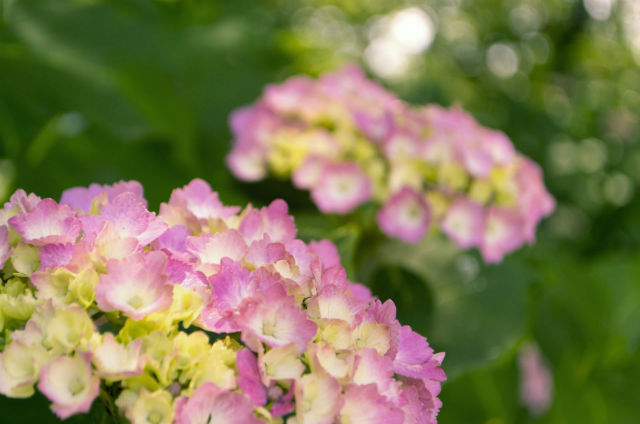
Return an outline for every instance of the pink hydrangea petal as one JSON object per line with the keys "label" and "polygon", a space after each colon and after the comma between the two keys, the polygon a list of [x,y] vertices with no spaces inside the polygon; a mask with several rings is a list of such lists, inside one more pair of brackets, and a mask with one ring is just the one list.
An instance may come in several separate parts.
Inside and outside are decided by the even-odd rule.
{"label": "pink hydrangea petal", "polygon": [[171,302],[173,290],[168,281],[168,275],[164,272],[167,262],[167,255],[157,250],[145,254],[139,253],[120,260],[112,260],[107,263],[107,273],[100,275],[100,281],[94,288],[98,305],[102,310],[107,311],[119,310],[132,319],[138,320],[152,312],[168,306]]}
{"label": "pink hydrangea petal", "polygon": [[153,213],[148,211],[145,205],[140,198],[131,192],[125,192],[118,195],[102,207],[101,212],[101,217],[112,223],[120,236],[124,238],[129,237],[134,237],[143,245],[150,243],[161,235],[167,229],[167,225]]}
{"label": "pink hydrangea petal", "polygon": [[28,243],[38,246],[42,246],[53,243],[66,243],[75,242],[81,231],[81,224],[73,210],[68,205],[59,205],[52,199],[42,199],[31,211],[26,213],[20,211],[20,215],[9,219],[9,222],[12,226],[23,238]]}
{"label": "pink hydrangea petal", "polygon": [[326,159],[315,156],[310,156],[292,173],[292,180],[295,187],[302,189],[310,189],[318,184],[322,174],[322,171],[327,162]]}
{"label": "pink hydrangea petal", "polygon": [[16,208],[17,212],[29,213],[39,204],[42,199],[38,196],[32,193],[28,194],[22,189],[17,189],[14,193],[10,198],[9,202],[5,203],[4,208],[7,209],[11,209]]}
{"label": "pink hydrangea petal", "polygon": [[490,154],[478,147],[474,146],[472,147],[466,147],[461,154],[465,168],[473,177],[480,178],[485,178],[489,176],[494,165]]}
{"label": "pink hydrangea petal", "polygon": [[209,278],[209,284],[211,288],[211,296],[202,313],[202,321],[207,327],[219,332],[237,332],[240,328],[235,321],[234,316],[240,306],[242,301],[255,295],[257,291],[257,285],[248,268],[239,263],[228,258],[223,258],[221,262],[219,271]]}
{"label": "pink hydrangea petal", "polygon": [[355,385],[350,387],[344,394],[344,404],[339,413],[341,420],[349,422],[357,422],[365,424],[402,424],[404,420],[404,415],[402,411],[387,400],[377,391],[375,383],[361,386]]}
{"label": "pink hydrangea petal", "polygon": [[75,187],[65,190],[62,194],[60,201],[60,203],[69,205],[74,208],[78,208],[86,212],[90,212],[93,199],[101,193],[103,192],[103,187],[98,184],[91,184],[88,188],[84,187]]}
{"label": "pink hydrangea petal", "polygon": [[[278,396],[270,396],[271,400],[275,397],[275,400],[270,410],[271,415],[276,418],[281,417],[292,412],[295,408],[295,403],[293,399],[293,396],[295,392],[295,387],[296,383],[295,380],[291,382],[291,386],[289,390],[286,394]],[[272,389],[278,389],[281,391],[278,386],[274,385],[273,384]]]}
{"label": "pink hydrangea petal", "polygon": [[422,379],[430,379],[443,382],[446,378],[444,371],[440,367],[443,356],[435,356],[433,351],[427,342],[426,338],[416,333],[408,326],[402,326],[399,333],[398,342],[398,350],[393,362],[393,366],[394,370],[397,374],[413,378]]}
{"label": "pink hydrangea petal", "polygon": [[216,265],[220,264],[221,260],[226,257],[236,261],[241,260],[245,255],[247,251],[247,247],[244,238],[237,230],[232,229],[223,232],[219,232],[212,235],[205,233],[197,237],[188,237],[186,243],[187,250],[196,256],[201,264],[210,265]]}
{"label": "pink hydrangea petal", "polygon": [[269,85],[265,88],[264,95],[264,104],[278,113],[288,115],[297,113],[311,91],[315,88],[312,80],[305,76],[297,76],[289,79],[282,84],[278,85]]}
{"label": "pink hydrangea petal", "polygon": [[349,296],[351,293],[336,285],[324,285],[307,305],[308,315],[315,319],[337,319],[345,321],[354,325],[356,316],[367,307],[367,303],[361,301],[354,296]]}
{"label": "pink hydrangea petal", "polygon": [[416,136],[407,131],[402,131],[396,129],[384,140],[383,147],[384,152],[387,158],[391,159],[404,158],[412,158],[417,155],[419,148],[419,144]]}
{"label": "pink hydrangea petal", "polygon": [[267,234],[263,239],[252,242],[248,249],[244,260],[256,268],[272,264],[281,260],[288,260],[290,255],[287,255],[287,253],[285,245],[281,243],[272,243]]}
{"label": "pink hydrangea petal", "polygon": [[5,262],[10,256],[12,252],[12,249],[9,242],[8,235],[8,227],[3,224],[0,228],[0,268],[4,267]]}
{"label": "pink hydrangea petal", "polygon": [[416,191],[408,187],[404,187],[390,198],[383,206],[380,210],[377,216],[377,222],[383,232],[389,236],[398,238],[409,243],[416,243],[422,239],[428,230],[431,219],[431,210],[423,195]]}
{"label": "pink hydrangea petal", "polygon": [[293,297],[287,296],[281,286],[274,285],[256,297],[243,302],[236,320],[243,330],[248,332],[256,337],[266,344],[273,347],[284,346],[290,343],[295,343],[301,353],[305,351],[307,345],[315,336],[317,329],[317,325],[307,318],[307,314],[295,303]]}
{"label": "pink hydrangea petal", "polygon": [[337,380],[325,373],[317,372],[305,375],[295,384],[295,396],[297,405],[304,405],[304,408],[297,408],[296,415],[299,422],[310,422],[320,424],[334,424],[338,412],[342,406],[343,400],[341,393],[341,385]]}
{"label": "pink hydrangea petal", "polygon": [[493,162],[500,165],[507,165],[513,162],[516,155],[516,151],[508,137],[502,132],[483,128],[480,132],[481,142],[484,150],[488,152]]}
{"label": "pink hydrangea petal", "polygon": [[473,201],[460,196],[454,201],[445,214],[440,223],[441,230],[457,244],[460,248],[464,249],[480,245],[483,236],[484,228],[484,210],[483,206]]}
{"label": "pink hydrangea petal", "polygon": [[324,239],[317,241],[311,241],[309,244],[310,249],[321,259],[322,263],[323,269],[325,269],[340,265],[340,259],[338,251],[336,246],[330,241],[326,239]]}
{"label": "pink hydrangea petal", "polygon": [[544,186],[542,172],[539,166],[532,161],[524,157],[520,157],[516,174],[516,180],[518,188],[518,207],[524,222],[524,227],[523,231],[525,240],[531,244],[535,239],[535,230],[540,220],[544,217],[552,213],[556,206],[554,198],[549,194]]}
{"label": "pink hydrangea petal", "polygon": [[399,396],[399,384],[393,377],[394,374],[392,361],[389,357],[378,354],[375,349],[366,348],[360,350],[357,354],[355,360],[355,368],[352,381],[356,384],[360,385],[375,384],[378,392],[387,398],[397,400]]}
{"label": "pink hydrangea petal", "polygon": [[243,181],[253,182],[263,179],[267,174],[267,166],[264,154],[259,148],[247,148],[237,147],[226,157],[226,164],[234,175],[234,176]]}
{"label": "pink hydrangea petal", "polygon": [[442,404],[438,398],[436,397],[440,390],[440,383],[429,380],[424,381],[417,379],[403,378],[399,378],[403,383],[402,393],[405,403],[402,408],[405,413],[405,420],[410,417],[414,417],[418,420],[417,423],[436,424],[439,411]]}
{"label": "pink hydrangea petal", "polygon": [[70,262],[73,256],[74,249],[74,245],[70,243],[64,244],[49,244],[44,246],[39,252],[40,264],[40,269],[46,269],[52,267],[66,266]]}
{"label": "pink hydrangea petal", "polygon": [[[75,414],[88,412],[94,399],[98,396],[100,380],[97,375],[93,374],[88,354],[79,354],[73,357],[60,356],[44,366],[41,371],[38,389],[48,397],[53,402],[52,409],[60,419],[64,419]],[[63,383],[68,380],[68,385]],[[80,392],[75,393],[76,389]]]}
{"label": "pink hydrangea petal", "polygon": [[485,222],[484,234],[481,246],[481,252],[485,261],[489,263],[495,263],[500,262],[505,254],[521,246],[524,240],[523,233],[522,219],[517,213],[511,210],[495,206],[490,208],[486,215]]}
{"label": "pink hydrangea petal", "polygon": [[256,356],[248,349],[244,348],[239,351],[236,356],[236,367],[238,371],[238,375],[237,379],[238,385],[242,392],[250,398],[256,406],[262,406],[266,404],[267,400],[267,392],[266,388],[261,382],[259,370]]}
{"label": "pink hydrangea petal", "polygon": [[297,231],[294,222],[293,217],[288,214],[288,208],[287,203],[280,199],[276,199],[270,205],[259,210],[251,210],[244,218],[240,224],[239,231],[248,243],[264,238],[266,233],[272,242],[286,242],[295,239]]}
{"label": "pink hydrangea petal", "polygon": [[129,192],[133,193],[146,207],[147,203],[143,196],[143,189],[141,184],[136,181],[121,181],[110,186],[106,185],[92,184],[88,187],[75,187],[65,190],[62,194],[60,203],[69,205],[74,208],[78,208],[87,213],[90,212],[93,200],[102,193],[105,193],[108,201],[112,200],[118,195],[122,193]]}
{"label": "pink hydrangea petal", "polygon": [[338,164],[328,164],[324,166],[318,184],[311,190],[311,197],[321,211],[325,213],[332,213],[345,214],[351,211],[361,204],[369,200],[372,194],[372,184],[366,173],[356,163],[340,163]]}
{"label": "pink hydrangea petal", "polygon": [[208,183],[201,179],[195,179],[181,189],[176,189],[172,192],[169,204],[176,207],[186,209],[198,219],[226,218],[237,213],[241,209],[238,207],[227,207],[222,204],[219,199],[218,193],[212,191]]}
{"label": "pink hydrangea petal", "polygon": [[156,240],[155,244],[158,249],[167,249],[174,252],[187,252],[187,239],[190,234],[187,228],[181,225],[176,225],[168,229]]}
{"label": "pink hydrangea petal", "polygon": [[261,424],[264,423],[253,415],[253,408],[250,400],[242,394],[224,391],[211,382],[201,384],[190,398],[182,402],[176,413],[175,424],[223,423],[252,424]]}

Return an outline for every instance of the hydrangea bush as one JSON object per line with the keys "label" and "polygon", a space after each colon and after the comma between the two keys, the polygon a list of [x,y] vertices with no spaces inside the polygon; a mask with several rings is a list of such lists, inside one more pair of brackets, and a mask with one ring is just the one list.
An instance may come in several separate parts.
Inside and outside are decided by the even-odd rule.
{"label": "hydrangea bush", "polygon": [[[0,394],[18,398],[32,397],[37,387],[51,402],[51,408],[61,419],[89,411],[94,402],[102,402],[113,417],[123,416],[133,423],[351,423],[434,423],[441,404],[437,396],[445,376],[440,366],[444,353],[434,353],[424,337],[398,322],[393,301],[380,302],[364,286],[348,281],[334,245],[325,240],[307,244],[296,238],[296,227],[285,202],[280,199],[261,209],[224,206],[206,182],[197,179],[172,193],[169,202],[161,205],[159,215],[149,211],[140,184],[134,181],[65,190],[60,202],[18,190],[0,212],[0,266],[2,270],[0,293]],[[355,164],[335,165],[349,172]]]}
{"label": "hydrangea bush", "polygon": [[317,80],[302,76],[293,77],[278,85],[269,85],[255,104],[238,110],[230,117],[235,146],[226,161],[235,176],[246,181],[261,180],[269,174],[291,179],[297,188],[310,190],[312,200],[323,213],[347,214],[363,203],[373,201],[380,206],[377,216],[378,227],[386,235],[412,243],[420,241],[432,226],[447,235],[461,248],[479,247],[485,262],[500,262],[505,254],[535,239],[535,229],[540,220],[554,209],[556,203],[545,188],[540,168],[531,160],[517,152],[506,134],[480,126],[469,114],[457,107],[446,109],[436,105],[413,107],[365,76],[357,66],[347,66],[341,70],[323,75]]}

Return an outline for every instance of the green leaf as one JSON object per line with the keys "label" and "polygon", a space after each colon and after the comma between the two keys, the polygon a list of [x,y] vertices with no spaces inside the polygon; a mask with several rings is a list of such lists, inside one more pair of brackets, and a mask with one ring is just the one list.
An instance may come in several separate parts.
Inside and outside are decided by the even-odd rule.
{"label": "green leaf", "polygon": [[402,325],[410,325],[415,331],[424,335],[429,335],[434,313],[433,294],[427,281],[415,273],[396,265],[383,265],[377,268],[368,282],[373,294],[377,296],[383,301],[390,299],[395,303],[397,310],[397,317]]}
{"label": "green leaf", "polygon": [[[443,366],[450,379],[466,371],[485,366],[498,359],[513,347],[525,334],[527,327],[527,289],[535,275],[529,267],[513,257],[508,257],[502,264],[494,266],[484,266],[477,257],[470,253],[460,252],[450,242],[433,236],[416,245],[410,245],[390,240],[382,245],[376,257],[372,261],[405,268],[413,272],[429,285],[430,290],[417,291],[417,279],[405,273],[402,278],[406,278],[404,289],[417,298],[406,305],[409,310],[401,312],[412,317],[423,317],[419,328],[429,328],[425,334],[433,348],[447,353]],[[379,285],[371,275],[363,280],[369,284]],[[403,297],[400,286],[402,282],[397,282],[396,296]],[[426,310],[429,303],[433,303],[433,311]],[[473,269],[469,271],[469,263]]]}

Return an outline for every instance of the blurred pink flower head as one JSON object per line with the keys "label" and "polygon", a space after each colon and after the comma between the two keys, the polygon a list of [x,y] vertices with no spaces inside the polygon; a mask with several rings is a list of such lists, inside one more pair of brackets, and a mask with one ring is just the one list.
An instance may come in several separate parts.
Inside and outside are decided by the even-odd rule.
{"label": "blurred pink flower head", "polygon": [[436,105],[412,107],[369,78],[355,65],[322,75],[316,80],[303,76],[294,76],[280,84],[269,85],[254,105],[237,110],[231,117],[234,146],[226,161],[236,178],[247,181],[261,180],[270,174],[290,179],[297,188],[309,190],[313,201],[323,213],[347,214],[368,201],[380,206],[377,223],[384,234],[411,243],[417,243],[429,233],[440,231],[447,236],[461,249],[478,248],[486,262],[500,262],[506,254],[535,239],[535,231],[540,220],[554,210],[555,202],[545,188],[541,172],[537,165],[519,153],[504,133],[483,127],[469,114],[458,107],[446,108]]}

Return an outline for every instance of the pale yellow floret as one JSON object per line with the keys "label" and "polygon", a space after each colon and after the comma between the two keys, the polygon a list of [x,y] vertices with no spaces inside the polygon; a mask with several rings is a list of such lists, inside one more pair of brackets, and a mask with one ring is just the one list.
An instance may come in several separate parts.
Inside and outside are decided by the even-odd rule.
{"label": "pale yellow floret", "polygon": [[300,268],[296,264],[291,262],[292,261],[285,259],[277,261],[272,265],[274,270],[280,274],[283,278],[296,279],[294,278],[300,274]]}
{"label": "pale yellow floret", "polygon": [[355,145],[358,141],[357,140],[363,137],[357,133],[353,131],[352,127],[348,126],[340,126],[336,127],[333,133],[334,138],[338,141],[339,147],[337,151],[332,153],[332,157],[336,158],[340,157],[344,157],[350,154]]}
{"label": "pale yellow floret", "polygon": [[64,268],[57,268],[43,277],[38,286],[37,297],[40,299],[52,299],[55,305],[60,305],[78,303],[86,308],[92,305],[95,298],[95,293],[93,289],[99,280],[98,272],[92,267],[87,267],[78,273],[74,273]]}
{"label": "pale yellow floret", "polygon": [[39,262],[39,249],[29,245],[21,241],[17,244],[11,257],[11,262],[14,268],[17,273],[25,276],[29,276],[37,269]]}
{"label": "pale yellow floret", "polygon": [[[173,423],[174,413],[172,397],[169,392],[162,390],[152,392],[142,389],[134,403],[128,409],[127,418],[134,424],[169,424]],[[123,401],[121,404],[128,403]]]}
{"label": "pale yellow floret", "polygon": [[424,181],[431,183],[436,183],[438,178],[438,167],[427,162],[418,160],[417,163],[417,167],[419,168]]}
{"label": "pale yellow floret", "polygon": [[514,175],[516,170],[515,166],[509,166],[505,167],[493,168],[489,178],[495,193],[495,202],[500,205],[509,206],[514,205],[517,198],[517,193],[518,189]]}
{"label": "pale yellow floret", "polygon": [[445,186],[453,190],[463,190],[466,186],[468,182],[468,175],[463,166],[450,162],[448,163],[444,163],[438,168],[437,183],[443,186]]}
{"label": "pale yellow floret", "polygon": [[277,347],[270,349],[267,353],[262,356],[261,360],[265,374],[268,378],[277,380],[286,379],[295,379],[299,378],[306,368],[299,357],[297,348],[295,344],[290,344],[283,347]]}
{"label": "pale yellow floret", "polygon": [[167,385],[177,377],[178,372],[174,362],[177,355],[177,348],[171,338],[161,330],[156,330],[142,337],[143,345],[142,352],[147,358],[146,367],[154,371],[159,381],[163,386]]}
{"label": "pale yellow floret", "polygon": [[0,356],[0,393],[6,396],[17,398],[23,398],[30,397],[34,392],[34,385],[42,367],[51,357],[42,346],[37,344],[32,345],[19,342],[12,342],[4,351]]}
{"label": "pale yellow floret", "polygon": [[168,310],[164,310],[160,312],[155,312],[146,316],[144,320],[158,324],[158,328],[162,329],[168,332],[176,328],[178,322],[183,322],[184,328],[189,327],[200,314],[203,307],[202,297],[197,293],[191,290],[178,285],[173,285],[173,298],[172,303]]}
{"label": "pale yellow floret", "polygon": [[359,163],[367,161],[375,158],[381,156],[379,151],[374,144],[370,141],[361,137],[353,137],[353,142],[350,146],[346,153],[348,154]]}
{"label": "pale yellow floret", "polygon": [[370,178],[372,182],[372,196],[374,200],[381,202],[385,200],[388,195],[387,178],[387,172],[386,165],[383,159],[379,157],[375,157],[363,163],[363,169]]}
{"label": "pale yellow floret", "polygon": [[299,423],[323,423],[333,422],[332,416],[336,411],[340,393],[339,387],[332,378],[323,373],[311,373],[303,376],[296,384],[296,416]]}
{"label": "pale yellow floret", "polygon": [[26,326],[25,330],[28,330],[30,327],[37,328],[41,335],[40,341],[44,338],[42,331],[46,326],[49,321],[54,317],[56,310],[51,300],[48,300],[38,304]]}
{"label": "pale yellow floret", "polygon": [[[5,211],[0,211],[0,215],[7,219],[3,222],[0,222],[0,225],[8,226],[8,241],[11,246],[16,246],[22,239],[22,235],[18,232],[12,226],[8,224],[8,220],[10,217],[20,215],[16,206],[15,209],[11,211],[3,210]],[[10,212],[7,214],[3,214],[3,212]]]}
{"label": "pale yellow floret", "polygon": [[440,192],[435,190],[427,192],[426,196],[428,205],[429,204],[432,216],[434,221],[438,221],[444,216],[448,209],[451,202],[449,198]]}
{"label": "pale yellow floret", "polygon": [[69,287],[69,294],[66,299],[68,303],[75,301],[81,304],[84,308],[88,308],[93,302],[96,296],[93,289],[99,281],[99,276],[93,267],[88,267],[76,275],[70,280]]}
{"label": "pale yellow floret", "polygon": [[198,365],[209,353],[211,348],[207,334],[201,331],[199,331],[189,334],[179,332],[173,340],[178,352],[176,360],[176,366],[182,371],[182,375],[192,375],[194,370]]}
{"label": "pale yellow floret", "polygon": [[[22,321],[28,320],[31,316],[38,302],[34,297],[33,292],[27,288],[26,283],[16,277],[6,282],[0,289],[0,317],[5,317],[11,319]],[[2,322],[0,322],[0,331],[3,327]]]}
{"label": "pale yellow floret", "polygon": [[416,161],[408,160],[396,160],[390,170],[387,183],[389,192],[391,194],[396,192],[404,187],[410,187],[419,191],[423,185],[423,178],[422,171]]}
{"label": "pale yellow floret", "polygon": [[228,337],[223,340],[218,340],[212,345],[210,350],[200,363],[196,364],[192,371],[191,380],[189,387],[190,390],[194,390],[203,383],[208,381],[214,383],[220,387],[226,389],[231,389],[236,386],[235,371],[235,363],[236,353],[239,347]]}
{"label": "pale yellow floret", "polygon": [[36,296],[40,299],[51,299],[55,305],[61,305],[66,303],[69,296],[69,287],[71,282],[75,277],[72,272],[64,268],[58,268],[44,277],[46,280],[39,283]]}
{"label": "pale yellow floret", "polygon": [[158,390],[162,387],[160,383],[148,371],[144,371],[141,375],[124,379],[122,382],[123,387],[134,393],[138,393],[142,388],[146,389],[148,391],[154,391]]}
{"label": "pale yellow floret", "polygon": [[359,348],[374,348],[380,355],[384,355],[388,350],[390,346],[390,336],[388,328],[386,325],[374,322],[370,322],[359,326],[353,331],[354,345]]}
{"label": "pale yellow floret", "polygon": [[484,205],[489,203],[491,199],[493,192],[493,188],[491,182],[483,179],[477,179],[473,181],[469,190],[469,197],[476,202]]}
{"label": "pale yellow floret", "polygon": [[268,158],[269,167],[275,175],[282,177],[288,177],[292,171],[302,164],[309,154],[309,145],[299,131],[290,129],[284,129],[277,132],[271,140],[271,147],[268,154]]}
{"label": "pale yellow floret", "polygon": [[45,323],[43,327],[44,337],[44,345],[48,348],[57,353],[71,353],[76,347],[86,350],[94,329],[93,322],[87,313],[85,309],[77,305],[72,305],[68,307],[61,307],[56,309],[52,319]]}
{"label": "pale yellow floret", "polygon": [[327,99],[326,107],[312,109],[312,114],[309,108],[303,108],[302,113],[306,121],[318,124],[322,126],[334,128],[345,128],[353,132],[354,125],[353,125],[350,111],[342,103],[335,101],[331,101]]}
{"label": "pale yellow floret", "polygon": [[348,349],[352,347],[353,341],[351,325],[345,321],[339,320],[321,320],[323,319],[317,321],[319,327],[318,338],[325,341],[337,350]]}
{"label": "pale yellow floret", "polygon": [[218,232],[224,232],[231,228],[228,224],[227,220],[231,218],[224,219],[219,217],[209,218],[207,221],[206,230],[207,228],[209,233],[214,234]]}
{"label": "pale yellow floret", "polygon": [[55,393],[56,399],[52,409],[55,411],[63,410],[70,407],[76,407],[95,397],[97,390],[97,386],[99,379],[98,375],[93,374],[91,368],[88,367],[84,357],[79,355],[72,356],[61,356],[52,361],[45,370],[45,374],[41,375],[41,383],[46,382],[49,393]]}
{"label": "pale yellow floret", "polygon": [[107,192],[103,191],[93,199],[90,207],[90,211],[89,214],[92,215],[99,215],[101,211],[102,206],[108,203],[108,197]]}
{"label": "pale yellow floret", "polygon": [[313,353],[318,364],[328,373],[335,378],[340,379],[345,379],[353,372],[354,357],[350,351],[337,351],[332,347],[325,343],[320,343],[315,345],[314,351]]}
{"label": "pale yellow floret", "polygon": [[315,298],[308,308],[309,317],[315,320],[320,319],[339,320],[351,323],[353,315],[347,298],[343,296],[333,296],[331,297],[323,297]]}
{"label": "pale yellow floret", "polygon": [[[331,142],[333,136],[323,131],[319,131],[315,129],[311,129],[303,132],[298,140],[299,143],[306,145],[308,150],[307,155],[313,155],[325,157],[329,157],[335,154],[335,149],[337,146]],[[330,140],[326,139],[331,136]]]}
{"label": "pale yellow floret", "polygon": [[93,362],[101,376],[110,379],[119,379],[125,376],[129,376],[135,373],[141,374],[141,367],[142,363],[139,351],[141,340],[131,342],[126,346],[115,341],[113,334],[108,333],[103,336],[98,333],[94,333],[91,340],[92,350],[92,358]]}
{"label": "pale yellow floret", "polygon": [[142,319],[144,320],[135,321],[131,319],[127,319],[124,325],[118,334],[117,339],[121,342],[127,344],[136,339],[141,338],[157,330],[161,329],[158,323]]}
{"label": "pale yellow floret", "polygon": [[[130,411],[132,407],[135,403],[138,398],[138,394],[141,388],[124,389],[115,401],[115,403],[121,413],[122,412],[125,416],[129,415],[128,411]],[[154,389],[150,391],[155,391]]]}

